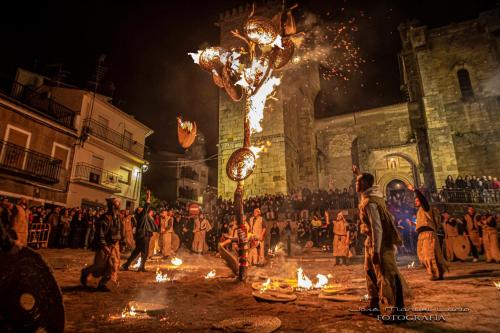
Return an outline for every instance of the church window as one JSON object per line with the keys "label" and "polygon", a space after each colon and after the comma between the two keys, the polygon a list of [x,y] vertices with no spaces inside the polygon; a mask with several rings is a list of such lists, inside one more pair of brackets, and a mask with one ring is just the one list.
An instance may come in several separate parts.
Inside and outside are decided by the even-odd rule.
{"label": "church window", "polygon": [[457,71],[457,76],[462,96],[462,98],[467,99],[472,98],[474,97],[474,93],[472,87],[470,78],[468,70],[467,70],[463,68]]}

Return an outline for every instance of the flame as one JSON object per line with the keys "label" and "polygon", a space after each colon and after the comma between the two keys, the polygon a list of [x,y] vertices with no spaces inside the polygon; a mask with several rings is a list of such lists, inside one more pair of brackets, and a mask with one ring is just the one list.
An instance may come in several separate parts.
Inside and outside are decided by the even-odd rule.
{"label": "flame", "polygon": [[494,284],[498,291],[499,290],[500,292],[500,281],[495,281],[493,282]]}
{"label": "flame", "polygon": [[408,269],[413,268],[414,268],[415,263],[413,260],[411,264],[408,264]]}
{"label": "flame", "polygon": [[163,274],[162,273],[159,267],[158,267],[156,271],[156,282],[159,283],[167,282],[171,281],[171,278],[168,277],[167,273]]}
{"label": "flame", "polygon": [[190,121],[183,120],[179,117],[177,118],[180,125],[183,130],[187,130],[188,132],[192,132],[194,127],[193,123]]}
{"label": "flame", "polygon": [[254,153],[256,159],[258,159],[260,157],[260,153],[264,148],[264,146],[256,147],[258,146],[252,146],[248,148]]}
{"label": "flame", "polygon": [[122,312],[121,317],[124,318],[128,318],[135,317],[137,316],[137,312],[135,311],[135,307],[133,306],[129,306],[131,307],[126,307]]}
{"label": "flame", "polygon": [[199,64],[199,60],[200,56],[203,51],[204,50],[198,50],[198,52],[196,53],[188,53],[188,55],[190,55],[192,57],[193,61],[195,64]]}
{"label": "flame", "polygon": [[328,281],[328,277],[324,275],[320,274],[317,274],[316,276],[318,280],[318,281],[314,286],[315,288],[320,289],[327,285]]}
{"label": "flame", "polygon": [[132,266],[132,268],[137,269],[141,266],[142,261],[142,257],[139,257],[139,258],[136,263]]}
{"label": "flame", "polygon": [[369,300],[369,296],[370,295],[366,294],[362,296],[361,299],[362,300],[366,301]]}
{"label": "flame", "polygon": [[260,289],[260,292],[264,292],[269,289],[270,289],[271,285],[271,279],[269,278],[265,281],[267,282],[262,283],[262,285]]}
{"label": "flame", "polygon": [[205,277],[205,279],[211,279],[215,278],[216,274],[216,272],[213,268],[210,272],[209,271]]}
{"label": "flame", "polygon": [[176,257],[172,258],[171,263],[171,264],[175,266],[179,266],[183,264],[183,260],[179,258]]}
{"label": "flame", "polygon": [[280,78],[272,76],[266,78],[264,82],[258,91],[254,94],[248,97],[249,103],[249,111],[248,115],[251,134],[256,133],[262,132],[261,122],[263,118],[264,109],[266,101],[268,97],[281,82]]}
{"label": "flame", "polygon": [[310,289],[314,286],[313,285],[310,279],[303,273],[303,269],[302,268],[298,268],[297,273],[297,287],[300,289]]}

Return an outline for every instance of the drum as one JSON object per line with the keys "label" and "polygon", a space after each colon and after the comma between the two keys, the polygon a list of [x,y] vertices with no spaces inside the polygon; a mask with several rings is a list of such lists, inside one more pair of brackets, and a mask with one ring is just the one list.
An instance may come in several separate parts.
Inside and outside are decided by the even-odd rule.
{"label": "drum", "polygon": [[466,260],[468,257],[471,250],[469,240],[467,236],[459,236],[454,238],[453,244],[452,246],[454,255],[459,259],[462,260]]}
{"label": "drum", "polygon": [[174,232],[172,234],[171,247],[172,251],[177,252],[177,251],[180,247],[180,239],[178,235]]}
{"label": "drum", "polygon": [[249,242],[249,248],[257,248],[259,246],[259,242],[260,243],[258,238],[254,236],[250,237],[248,244]]}

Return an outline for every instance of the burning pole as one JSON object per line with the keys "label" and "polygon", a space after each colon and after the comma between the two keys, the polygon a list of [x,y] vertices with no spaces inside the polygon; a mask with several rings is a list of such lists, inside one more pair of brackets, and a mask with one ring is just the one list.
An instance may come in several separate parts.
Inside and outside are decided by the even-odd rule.
{"label": "burning pole", "polygon": [[296,26],[291,11],[296,5],[287,10],[286,22],[282,22],[283,10],[270,19],[253,15],[254,9],[244,25],[242,35],[237,29],[230,32],[243,43],[243,46],[226,49],[222,47],[209,47],[196,53],[190,53],[195,63],[205,70],[211,73],[214,83],[225,90],[231,99],[236,102],[244,98],[244,124],[243,147],[233,152],[226,165],[226,172],[229,178],[237,183],[234,195],[235,213],[237,221],[239,276],[240,280],[245,281],[248,266],[247,255],[247,231],[243,221],[244,180],[250,176],[255,168],[258,154],[263,147],[251,146],[251,134],[262,131],[261,123],[267,99],[271,97],[276,86],[280,84],[281,79],[273,75],[273,71],[282,67],[292,59],[295,48],[295,43],[300,39],[296,31]]}

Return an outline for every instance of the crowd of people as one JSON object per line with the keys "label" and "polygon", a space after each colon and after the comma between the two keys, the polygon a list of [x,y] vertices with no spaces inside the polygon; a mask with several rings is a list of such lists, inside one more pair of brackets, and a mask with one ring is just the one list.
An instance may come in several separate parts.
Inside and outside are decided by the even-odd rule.
{"label": "crowd of people", "polygon": [[468,176],[463,177],[459,175],[454,179],[450,174],[446,179],[445,184],[434,196],[435,201],[455,203],[496,203],[500,202],[500,181],[496,178],[498,177],[486,176],[479,177],[466,175]]}

